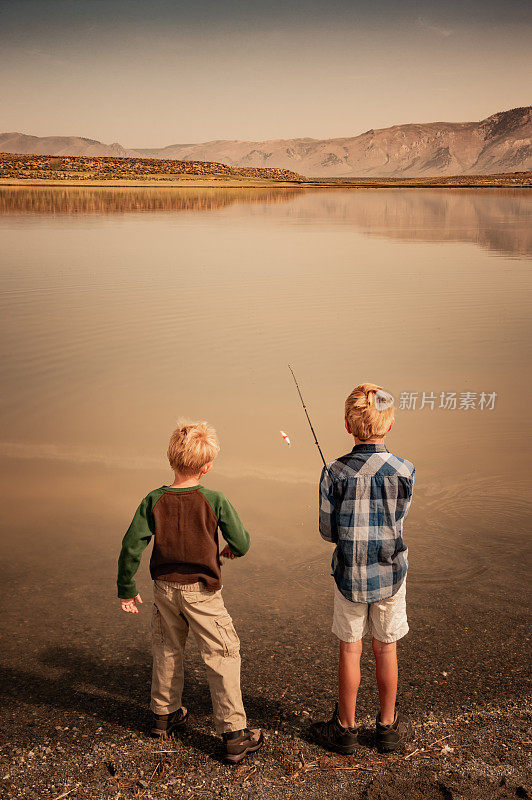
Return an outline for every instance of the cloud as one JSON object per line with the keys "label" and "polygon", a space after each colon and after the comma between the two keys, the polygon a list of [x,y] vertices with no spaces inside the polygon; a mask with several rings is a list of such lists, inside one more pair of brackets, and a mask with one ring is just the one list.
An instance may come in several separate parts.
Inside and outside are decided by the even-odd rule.
{"label": "cloud", "polygon": [[419,28],[435,33],[444,38],[450,37],[454,32],[452,29],[442,26],[436,23],[432,22],[421,16],[417,16],[416,24]]}

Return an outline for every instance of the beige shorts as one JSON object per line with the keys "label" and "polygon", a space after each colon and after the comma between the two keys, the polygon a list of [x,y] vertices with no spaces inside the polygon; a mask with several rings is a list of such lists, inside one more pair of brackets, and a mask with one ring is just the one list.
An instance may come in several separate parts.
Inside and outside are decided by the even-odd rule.
{"label": "beige shorts", "polygon": [[406,611],[406,578],[396,594],[386,599],[371,604],[352,602],[345,598],[334,583],[334,606],[332,632],[343,642],[355,642],[360,640],[367,634],[384,643],[394,642],[405,636],[409,629]]}

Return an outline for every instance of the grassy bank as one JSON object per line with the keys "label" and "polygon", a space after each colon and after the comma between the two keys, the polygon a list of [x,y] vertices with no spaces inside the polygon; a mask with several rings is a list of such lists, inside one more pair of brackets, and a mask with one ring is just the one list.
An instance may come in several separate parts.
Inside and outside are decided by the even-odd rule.
{"label": "grassy bank", "polygon": [[379,178],[318,178],[312,179],[312,184],[316,186],[346,188],[451,188],[532,188],[532,172],[516,172],[487,175],[467,175],[414,178],[397,178],[393,177]]}
{"label": "grassy bank", "polygon": [[193,176],[174,179],[149,178],[145,179],[106,179],[92,180],[49,178],[33,178],[25,179],[0,177],[0,186],[43,187],[102,188],[122,188],[126,187],[168,189],[174,188],[207,189],[213,188],[222,189],[261,189],[273,187],[277,188],[282,187],[292,188],[305,183],[279,181],[264,179],[260,180],[249,178],[221,178],[215,175],[208,175],[200,177]]}

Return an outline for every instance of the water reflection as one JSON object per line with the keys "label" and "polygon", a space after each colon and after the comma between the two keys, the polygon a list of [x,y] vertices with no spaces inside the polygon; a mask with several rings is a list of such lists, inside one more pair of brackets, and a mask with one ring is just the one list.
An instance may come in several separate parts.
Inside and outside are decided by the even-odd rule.
{"label": "water reflection", "polygon": [[249,205],[254,204],[287,203],[299,193],[291,188],[281,190],[276,188],[252,189],[246,188],[184,189],[169,187],[165,189],[76,187],[0,187],[0,214],[109,214],[139,212],[152,212],[213,211],[238,203]]}
{"label": "water reflection", "polygon": [[233,209],[234,213],[247,215],[250,207],[263,216],[292,223],[349,225],[369,236],[382,236],[391,239],[430,242],[457,242],[472,243],[489,250],[518,257],[532,254],[532,191],[525,189],[470,190],[454,189],[355,189],[347,191],[338,189],[323,190],[283,188],[247,189],[116,188],[0,187],[0,214],[126,214],[134,212],[208,212]]}

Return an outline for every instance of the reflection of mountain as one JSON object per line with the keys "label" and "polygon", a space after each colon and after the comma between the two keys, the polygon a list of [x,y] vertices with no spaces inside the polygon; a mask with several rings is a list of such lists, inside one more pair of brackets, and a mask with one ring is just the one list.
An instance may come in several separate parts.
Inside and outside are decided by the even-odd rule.
{"label": "reflection of mountain", "polygon": [[[320,220],[338,224],[350,225],[366,235],[423,242],[440,241],[472,243],[484,248],[509,255],[522,256],[532,254],[532,191],[505,189],[497,190],[407,189],[368,190],[309,192],[298,195],[298,199],[291,204],[289,217],[312,222]],[[286,215],[286,210],[266,207],[262,213],[281,217]]]}
{"label": "reflection of mountain", "polygon": [[114,188],[0,187],[0,215],[21,213],[50,214],[209,211],[226,209],[228,215],[246,213],[242,206],[253,205],[253,214],[291,224],[322,223],[350,226],[365,235],[424,242],[468,242],[498,252],[517,256],[532,255],[532,191],[524,189],[470,190],[435,189],[358,189],[352,190],[271,188],[257,189],[172,189]]}

